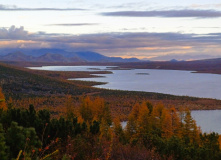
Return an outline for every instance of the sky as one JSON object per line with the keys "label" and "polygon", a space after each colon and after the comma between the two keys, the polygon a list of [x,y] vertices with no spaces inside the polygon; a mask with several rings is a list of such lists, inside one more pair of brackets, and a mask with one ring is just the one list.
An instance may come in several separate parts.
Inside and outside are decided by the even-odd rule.
{"label": "sky", "polygon": [[99,0],[30,0],[0,0],[0,49],[9,48],[55,48],[64,49],[68,51],[93,51],[109,56],[128,58],[132,57],[158,60],[163,59],[188,59],[186,60],[205,58],[221,57],[221,0],[215,0],[146,0],[113,0],[109,1]]}

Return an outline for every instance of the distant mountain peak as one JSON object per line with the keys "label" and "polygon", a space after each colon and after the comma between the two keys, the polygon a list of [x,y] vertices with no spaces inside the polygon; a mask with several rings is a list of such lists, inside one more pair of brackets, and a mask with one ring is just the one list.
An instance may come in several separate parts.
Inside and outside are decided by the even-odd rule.
{"label": "distant mountain peak", "polygon": [[19,51],[17,51],[13,53],[9,53],[8,55],[2,56],[1,60],[2,58],[2,60],[17,61],[32,61],[33,59],[33,57],[31,56],[26,55],[23,53]]}
{"label": "distant mountain peak", "polygon": [[28,49],[18,49],[15,51],[10,53],[3,56],[2,56],[1,60],[14,61],[29,61],[48,62],[139,62],[140,60],[136,58],[132,58],[124,59],[120,57],[108,57],[96,52],[90,51],[76,51],[78,52],[72,51],[67,51],[60,49],[51,49],[45,48],[47,49],[32,49],[34,50]]}

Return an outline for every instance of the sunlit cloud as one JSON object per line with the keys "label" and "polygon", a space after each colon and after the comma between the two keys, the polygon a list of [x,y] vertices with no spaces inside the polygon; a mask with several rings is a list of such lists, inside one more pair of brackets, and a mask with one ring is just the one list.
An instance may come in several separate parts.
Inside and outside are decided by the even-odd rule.
{"label": "sunlit cloud", "polygon": [[36,48],[40,47],[40,45],[41,43],[29,40],[12,40],[8,41],[0,41],[0,48]]}
{"label": "sunlit cloud", "polygon": [[221,8],[221,3],[217,3],[219,4],[193,4],[189,7],[194,8]]}

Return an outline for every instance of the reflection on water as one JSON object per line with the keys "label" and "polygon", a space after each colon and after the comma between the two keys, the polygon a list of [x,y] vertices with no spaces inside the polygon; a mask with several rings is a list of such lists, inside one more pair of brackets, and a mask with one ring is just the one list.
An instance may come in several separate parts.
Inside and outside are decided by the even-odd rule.
{"label": "reflection on water", "polygon": [[56,71],[93,71],[91,72],[95,71],[99,71],[106,70],[114,69],[117,67],[115,66],[44,66],[40,67],[27,67],[27,68],[35,70],[41,70]]}

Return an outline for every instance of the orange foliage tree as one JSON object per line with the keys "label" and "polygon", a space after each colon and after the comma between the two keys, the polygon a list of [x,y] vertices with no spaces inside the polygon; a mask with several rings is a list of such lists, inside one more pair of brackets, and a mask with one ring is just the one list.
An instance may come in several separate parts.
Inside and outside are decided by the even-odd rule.
{"label": "orange foliage tree", "polygon": [[2,91],[2,89],[0,86],[0,109],[7,110],[7,106],[5,101],[5,97]]}
{"label": "orange foliage tree", "polygon": [[201,132],[199,128],[196,126],[196,122],[192,118],[189,110],[187,110],[183,113],[179,115],[175,108],[173,107],[169,108],[169,109],[165,107],[162,103],[157,104],[155,107],[151,108],[152,113],[151,111],[150,113],[149,107],[149,103],[146,102],[142,102],[144,103],[138,104],[138,103],[134,105],[131,112],[128,117],[128,121],[125,132],[128,139],[132,142],[136,141],[154,133],[155,133],[159,136],[165,139],[169,139],[173,136],[175,136],[181,138],[185,137],[185,139],[188,139],[190,143],[196,142],[198,145],[200,137],[199,136]]}

